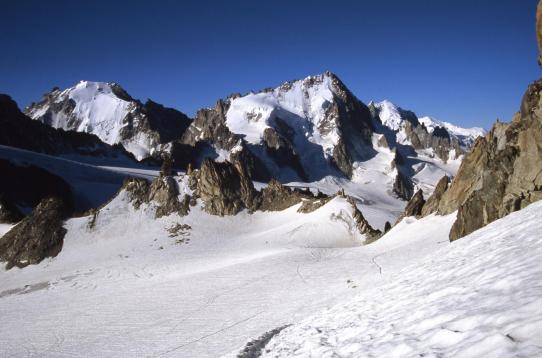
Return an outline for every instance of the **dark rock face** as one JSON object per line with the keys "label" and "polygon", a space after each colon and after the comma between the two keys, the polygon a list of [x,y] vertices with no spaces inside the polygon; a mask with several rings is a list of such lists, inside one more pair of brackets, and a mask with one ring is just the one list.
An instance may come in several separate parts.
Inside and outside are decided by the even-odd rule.
{"label": "dark rock face", "polygon": [[341,171],[345,176],[350,177],[352,176],[352,158],[348,155],[346,146],[341,138],[333,150],[333,163],[339,171]]}
{"label": "dark rock face", "polygon": [[31,214],[14,227],[0,239],[0,260],[7,262],[6,268],[10,268],[14,266],[20,267],[24,267],[30,264],[37,264],[47,257],[55,257],[61,250],[66,231],[63,227],[63,219],[65,216],[65,208],[62,200],[55,198],[49,198],[41,201]]}
{"label": "dark rock face", "polygon": [[393,186],[393,190],[398,196],[404,200],[410,200],[413,194],[413,185],[409,178],[405,176],[398,170]]}
{"label": "dark rock face", "polygon": [[497,123],[485,137],[477,140],[471,152],[466,155],[449,189],[443,194],[438,206],[438,213],[445,214],[458,210],[457,218],[450,233],[450,240],[458,239],[487,224],[542,198],[542,102],[541,98],[542,80],[538,80],[529,87],[522,101],[521,110],[509,124]]}
{"label": "dark rock face", "polygon": [[446,191],[450,182],[449,176],[443,176],[438,182],[432,195],[428,199],[423,207],[421,215],[426,216],[436,211],[437,210],[441,199],[443,195]]}
{"label": "dark rock face", "polygon": [[426,203],[424,199],[422,190],[420,188],[416,193],[410,200],[404,210],[400,217],[398,218],[396,223],[399,223],[403,218],[411,216],[418,217],[420,216],[425,203]]}
{"label": "dark rock face", "polygon": [[12,208],[16,205],[22,207],[31,209],[38,205],[44,198],[55,197],[62,199],[65,210],[69,213],[73,212],[74,208],[74,200],[72,191],[70,185],[61,178],[43,169],[33,166],[20,166],[5,160],[0,159],[0,196],[5,204]]}
{"label": "dark rock face", "polygon": [[132,154],[125,151],[121,145],[116,145],[112,146],[104,143],[95,135],[70,131],[66,132],[62,130],[53,128],[41,122],[32,120],[20,111],[17,105],[9,96],[0,94],[0,129],[0,144],[47,154],[55,155],[64,154],[77,154],[96,157],[123,158],[135,160]]}

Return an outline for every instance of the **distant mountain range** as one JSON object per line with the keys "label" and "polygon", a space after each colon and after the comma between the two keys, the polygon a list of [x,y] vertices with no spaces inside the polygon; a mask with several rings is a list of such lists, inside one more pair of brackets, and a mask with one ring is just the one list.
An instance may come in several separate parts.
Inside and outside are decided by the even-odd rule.
{"label": "distant mountain range", "polygon": [[27,116],[54,128],[92,134],[108,145],[121,145],[138,160],[153,158],[159,162],[165,154],[172,157],[177,168],[198,167],[206,157],[218,161],[241,161],[251,179],[267,181],[273,178],[283,182],[312,182],[331,177],[374,183],[406,200],[411,197],[416,187],[423,188],[428,194],[442,175],[453,176],[464,153],[485,130],[478,128],[463,128],[427,117],[419,118],[411,111],[401,109],[388,101],[366,105],[356,98],[335,74],[327,72],[300,80],[287,82],[273,89],[268,89],[244,95],[234,95],[218,101],[214,107],[200,110],[193,121],[179,111],[148,101],[144,104],[132,98],[119,84],[83,81],[66,90],[54,89],[24,111]]}

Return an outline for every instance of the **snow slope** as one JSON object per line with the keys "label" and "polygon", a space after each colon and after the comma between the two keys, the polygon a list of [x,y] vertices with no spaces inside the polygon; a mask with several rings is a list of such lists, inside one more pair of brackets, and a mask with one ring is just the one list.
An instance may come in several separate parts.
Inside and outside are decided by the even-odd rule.
{"label": "snow slope", "polygon": [[[433,225],[420,225],[414,230],[417,236],[376,245],[360,246],[363,240],[352,227],[348,214],[348,204],[340,197],[310,214],[299,214],[296,206],[281,212],[257,212],[251,215],[246,212],[224,218],[208,215],[195,206],[187,217],[173,215],[155,220],[152,208],[146,205],[136,211],[122,193],[100,211],[93,226],[90,217],[71,219],[65,224],[68,231],[61,253],[56,257],[22,269],[0,270],[0,356],[87,356],[216,357],[232,351],[251,338],[282,325],[294,323],[313,313],[373,287],[389,275],[441,246],[449,246],[445,237],[454,216],[424,218]],[[168,230],[186,224],[175,235]]]}
{"label": "snow slope", "polygon": [[[294,356],[313,357],[421,357],[508,357],[512,356],[531,357],[542,355],[542,287],[540,280],[542,273],[542,224],[540,217],[542,201],[495,222],[407,267],[378,286],[367,290],[359,296],[282,331],[266,346],[263,357],[290,357]],[[408,240],[417,234],[415,230],[408,230],[409,224],[403,223],[396,227],[377,244],[393,241]]]}

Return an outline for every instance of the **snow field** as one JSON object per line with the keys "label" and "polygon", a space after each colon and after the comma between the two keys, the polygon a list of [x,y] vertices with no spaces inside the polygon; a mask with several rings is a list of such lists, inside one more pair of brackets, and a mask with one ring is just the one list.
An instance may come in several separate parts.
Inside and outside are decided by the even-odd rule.
{"label": "snow field", "polygon": [[[134,210],[123,193],[99,212],[92,228],[90,217],[71,219],[65,224],[68,231],[62,252],[55,258],[44,260],[40,265],[0,272],[0,313],[3,323],[0,327],[0,355],[79,356],[135,356],[216,357],[240,347],[248,340],[276,327],[297,322],[317,310],[328,307],[378,284],[385,277],[437,247],[449,244],[422,227],[416,230],[416,240],[361,246],[364,238],[352,230],[349,205],[343,198],[336,198],[313,213],[299,214],[296,205],[282,212],[249,214],[245,212],[225,218],[208,215],[195,207],[188,217],[173,215],[156,220],[151,205]],[[434,218],[442,229],[452,221],[448,217]],[[180,230],[171,230],[178,225],[183,225]]]}
{"label": "snow field", "polygon": [[[360,357],[374,356],[399,357],[476,357],[484,356],[499,357],[533,357],[542,355],[542,286],[539,279],[541,275],[542,243],[540,213],[542,206],[539,202],[493,223],[429,255],[421,261],[412,264],[395,274],[384,284],[365,291],[359,296],[282,331],[266,347],[263,357],[324,357],[337,356]],[[388,241],[409,240],[417,233],[407,228],[412,218],[407,218],[375,245]],[[425,226],[434,226],[423,219]],[[441,228],[434,227],[436,234]]]}

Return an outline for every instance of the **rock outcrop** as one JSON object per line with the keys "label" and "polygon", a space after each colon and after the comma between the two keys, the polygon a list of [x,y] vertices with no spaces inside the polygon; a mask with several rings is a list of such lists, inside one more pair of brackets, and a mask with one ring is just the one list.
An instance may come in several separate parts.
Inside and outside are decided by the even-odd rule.
{"label": "rock outcrop", "polygon": [[49,198],[42,200],[29,216],[25,218],[2,237],[0,239],[0,260],[7,262],[6,268],[8,269],[14,266],[20,267],[24,267],[31,264],[37,264],[47,257],[55,257],[61,250],[66,230],[63,226],[63,221],[66,213],[64,204],[60,198]]}
{"label": "rock outcrop", "polygon": [[178,186],[175,180],[172,176],[161,176],[153,181],[150,186],[147,201],[154,201],[157,205],[155,217],[159,218],[163,216],[167,216],[175,212],[182,216],[188,215],[189,209],[190,195],[185,194],[181,200],[179,200],[179,193]]}
{"label": "rock outcrop", "polygon": [[422,209],[421,216],[426,216],[434,212],[438,209],[440,201],[441,201],[442,197],[448,188],[450,181],[449,176],[443,176],[436,185],[435,189],[432,194],[427,200]]}
{"label": "rock outcrop", "polygon": [[126,190],[133,205],[137,209],[143,204],[153,202],[156,208],[155,215],[155,219],[175,213],[184,216],[188,214],[190,209],[190,203],[191,197],[186,194],[179,201],[179,192],[178,185],[174,177],[161,175],[151,183],[144,179],[133,178],[126,180],[121,189]]}
{"label": "rock outcrop", "polygon": [[201,141],[209,143],[219,148],[227,150],[232,150],[238,143],[241,137],[231,132],[226,124],[226,113],[229,107],[229,101],[218,100],[214,108],[208,108],[202,109],[197,112],[196,117],[190,126],[186,130],[181,139],[182,143],[194,146]]}
{"label": "rock outcrop", "polygon": [[404,126],[406,137],[412,144],[414,149],[420,150],[421,149],[432,149],[435,154],[446,163],[450,158],[450,153],[453,149],[455,157],[450,159],[454,159],[459,155],[464,154],[459,142],[457,139],[451,137],[446,129],[442,127],[437,127],[430,133],[423,124],[420,123],[414,124],[410,122],[406,122]]}
{"label": "rock outcrop", "polygon": [[303,203],[297,211],[303,213],[308,213],[313,211],[326,204],[332,197],[319,193],[315,196],[310,190],[306,189],[292,188],[284,186],[275,180],[271,180],[265,188],[261,190],[258,210],[265,211],[282,211],[296,204]]}
{"label": "rock outcrop", "polygon": [[346,196],[347,201],[351,204],[352,210],[352,216],[356,222],[357,228],[360,233],[366,235],[366,244],[373,242],[380,238],[382,235],[382,231],[375,229],[370,225],[361,212],[357,207],[355,202],[353,198],[349,196]]}
{"label": "rock outcrop", "polygon": [[417,217],[421,215],[423,206],[426,202],[424,199],[422,190],[420,188],[413,197],[410,199],[403,212],[398,219],[396,223],[399,223],[403,218],[412,216]]}
{"label": "rock outcrop", "polygon": [[412,182],[408,177],[404,175],[398,170],[394,181],[393,188],[394,193],[400,198],[404,200],[408,200],[412,197],[414,188]]}
{"label": "rock outcrop", "polygon": [[193,172],[194,179],[197,183],[196,195],[201,198],[204,204],[204,210],[211,214],[220,216],[229,215],[235,215],[244,208],[254,211],[258,206],[257,193],[250,179],[246,175],[241,165],[237,165],[227,162],[219,163],[206,159],[199,170]]}

